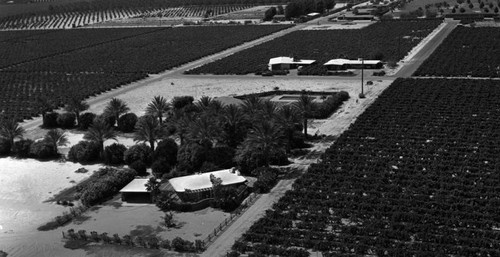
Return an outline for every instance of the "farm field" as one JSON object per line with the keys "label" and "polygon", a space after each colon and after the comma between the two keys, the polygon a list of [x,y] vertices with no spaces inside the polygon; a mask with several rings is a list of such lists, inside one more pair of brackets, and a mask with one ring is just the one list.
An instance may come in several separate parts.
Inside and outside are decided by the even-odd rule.
{"label": "farm field", "polygon": [[500,173],[496,172],[500,163],[498,156],[500,142],[499,121],[493,117],[500,115],[500,81],[482,80],[417,79],[398,79],[387,89],[377,99],[325,153],[321,162],[311,167],[307,173],[297,180],[292,189],[260,220],[254,224],[251,228],[232,248],[244,252],[252,251],[264,254],[289,254],[297,247],[315,252],[323,252],[323,256],[361,256],[365,255],[388,256],[500,256],[500,218],[496,209],[500,201],[498,196]]}
{"label": "farm field", "polygon": [[55,12],[44,13],[33,15],[23,15],[7,17],[0,19],[0,29],[12,29],[16,30],[23,29],[60,29],[80,27],[119,19],[140,18],[148,18],[152,17],[163,18],[191,18],[195,17],[200,19],[206,14],[210,17],[244,9],[251,7],[251,5],[217,5],[213,6],[209,5],[207,6],[168,7],[159,7],[155,8],[151,7],[133,8],[117,8],[109,9]]}
{"label": "farm field", "polygon": [[443,42],[436,50],[419,68],[414,75],[419,76],[444,76],[463,77],[467,76],[478,77],[500,77],[500,50],[498,47],[500,44],[500,28],[496,27],[480,27],[475,28],[467,27],[457,27]]}
{"label": "farm field", "polygon": [[92,30],[88,29],[68,30],[36,30],[14,31],[0,31],[0,69],[5,68],[11,65],[20,63],[71,51],[86,48],[113,41],[132,37],[154,32],[158,32],[166,29],[150,28],[137,28],[131,29],[126,28],[122,29],[98,29]]}
{"label": "farm field", "polygon": [[[200,27],[187,27],[157,30],[153,32],[129,37],[71,51],[62,52],[46,58],[41,58],[1,70],[0,107],[8,117],[17,116],[18,119],[25,119],[40,113],[40,104],[36,102],[38,96],[47,96],[54,101],[55,106],[61,106],[71,94],[82,98],[82,99],[141,79],[152,73],[157,73],[200,58],[289,27],[282,25],[274,26],[222,26]],[[41,56],[53,50],[58,51],[58,47],[39,48],[42,53],[37,53],[35,48],[25,56]],[[69,38],[72,31],[81,36],[80,29],[66,32]],[[102,33],[116,30],[100,29]],[[41,36],[59,35],[50,33]],[[73,45],[69,49],[79,43],[77,39]],[[135,29],[140,32],[144,29]]]}
{"label": "farm field", "polygon": [[380,22],[361,29],[351,30],[324,30],[320,31],[308,30],[297,31],[257,46],[234,54],[228,57],[188,71],[187,74],[247,74],[267,70],[268,59],[279,56],[292,56],[300,58],[317,60],[318,64],[302,69],[303,73],[310,75],[324,75],[327,69],[321,65],[331,59],[341,57],[355,59],[362,57],[369,59],[381,59],[385,61],[396,61],[403,58],[408,52],[439,25],[443,21],[437,20],[424,20],[420,21],[402,21]]}

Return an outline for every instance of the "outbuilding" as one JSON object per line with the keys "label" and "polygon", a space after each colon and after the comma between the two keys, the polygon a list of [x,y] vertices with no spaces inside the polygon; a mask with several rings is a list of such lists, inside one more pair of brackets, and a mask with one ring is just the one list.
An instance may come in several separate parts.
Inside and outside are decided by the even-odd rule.
{"label": "outbuilding", "polygon": [[135,179],[125,186],[125,187],[120,190],[121,196],[123,202],[136,203],[151,203],[152,201],[151,193],[147,191],[146,186],[145,186],[148,181],[148,179]]}
{"label": "outbuilding", "polygon": [[333,59],[324,64],[324,65],[327,69],[328,70],[337,70],[358,69],[362,69],[360,68],[369,69],[381,69],[383,66],[383,62],[379,60],[367,60],[359,59],[355,60],[341,59]]}
{"label": "outbuilding", "polygon": [[302,66],[307,66],[312,64],[316,62],[315,60],[305,60],[296,58],[288,57],[276,57],[270,59],[268,65],[269,70],[273,71],[276,70],[285,70],[296,69]]}

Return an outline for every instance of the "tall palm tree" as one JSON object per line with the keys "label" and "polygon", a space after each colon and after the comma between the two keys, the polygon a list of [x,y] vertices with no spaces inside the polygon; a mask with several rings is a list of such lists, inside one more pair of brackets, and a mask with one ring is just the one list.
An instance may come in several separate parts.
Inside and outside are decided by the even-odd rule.
{"label": "tall palm tree", "polygon": [[104,142],[107,140],[111,139],[116,140],[117,133],[114,130],[103,118],[96,118],[92,124],[84,135],[84,139],[95,142],[99,145],[100,149],[99,153],[102,158],[102,156],[104,149]]}
{"label": "tall palm tree", "polygon": [[214,100],[212,97],[206,96],[202,96],[195,104],[195,105],[198,109],[198,110],[202,111],[207,110]]}
{"label": "tall palm tree", "polygon": [[269,165],[270,155],[272,151],[283,147],[283,142],[282,140],[283,136],[283,132],[279,126],[275,123],[271,121],[267,120],[263,120],[255,125],[250,131],[244,143],[250,146],[255,149],[261,151],[264,157],[264,163],[267,167]]}
{"label": "tall palm tree", "polygon": [[65,106],[66,111],[71,112],[75,114],[78,125],[80,125],[80,113],[84,111],[89,109],[89,104],[85,101],[84,101],[79,98],[75,96],[72,96],[67,102]]}
{"label": "tall palm tree", "polygon": [[176,133],[178,134],[180,141],[180,145],[183,145],[185,141],[185,138],[188,133],[188,127],[189,129],[191,123],[194,119],[194,113],[190,112],[186,112],[184,108],[180,109],[175,109],[173,112],[172,123],[175,127]]}
{"label": "tall palm tree", "polygon": [[232,147],[235,147],[243,140],[246,135],[246,129],[249,122],[247,117],[243,111],[238,105],[231,104],[224,107],[222,114],[221,120],[222,126],[224,133],[225,140],[228,145]]}
{"label": "tall palm tree", "polygon": [[136,124],[135,129],[134,137],[134,141],[147,142],[149,143],[152,150],[154,151],[155,147],[155,142],[160,139],[164,138],[166,135],[166,130],[163,125],[159,123],[159,120],[152,116],[147,115],[140,118]]}
{"label": "tall palm tree", "polygon": [[209,114],[203,114],[197,116],[190,124],[188,128],[188,137],[190,141],[195,142],[199,144],[203,144],[205,142],[209,142],[213,143],[219,140],[222,131],[220,126],[215,118]]}
{"label": "tall palm tree", "polygon": [[59,129],[52,129],[51,131],[50,129],[44,137],[44,140],[49,143],[52,144],[56,152],[56,155],[58,152],[58,146],[63,146],[68,144],[69,142],[67,137],[65,134],[65,132]]}
{"label": "tall palm tree", "polygon": [[112,116],[115,118],[115,122],[117,122],[120,116],[121,115],[126,113],[131,110],[130,109],[124,101],[120,99],[116,98],[112,98],[105,108],[103,113],[107,116]]}
{"label": "tall palm tree", "polygon": [[245,99],[242,107],[244,112],[249,116],[251,120],[256,120],[260,119],[259,115],[258,115],[262,109],[262,101],[259,97],[254,95],[251,95]]}
{"label": "tall palm tree", "polygon": [[304,137],[307,138],[307,130],[308,118],[311,114],[312,111],[314,107],[313,98],[311,97],[306,93],[302,93],[298,101],[294,103],[294,104],[298,109],[301,114],[302,119],[303,121]]}
{"label": "tall palm tree", "polygon": [[296,128],[296,124],[301,122],[301,116],[297,108],[293,105],[284,105],[279,109],[276,117],[276,121],[283,130],[287,140],[287,152],[289,152],[291,148],[291,143],[293,140],[293,136]]}
{"label": "tall palm tree", "polygon": [[159,119],[159,123],[162,124],[163,120],[162,119],[164,115],[166,115],[171,108],[171,106],[163,96],[155,96],[152,101],[147,107],[146,110],[146,114],[149,115],[156,117]]}
{"label": "tall palm tree", "polygon": [[8,142],[11,149],[11,151],[14,145],[14,140],[17,138],[22,139],[26,131],[23,127],[21,127],[15,119],[7,119],[9,120],[5,120],[0,123],[0,138],[2,138]]}

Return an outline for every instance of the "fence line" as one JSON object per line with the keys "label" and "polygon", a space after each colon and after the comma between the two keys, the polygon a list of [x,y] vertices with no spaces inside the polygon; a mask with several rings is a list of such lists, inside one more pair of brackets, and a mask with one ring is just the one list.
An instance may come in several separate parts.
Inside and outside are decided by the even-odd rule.
{"label": "fence line", "polygon": [[225,220],[221,222],[218,226],[214,228],[214,231],[209,234],[203,241],[205,248],[209,248],[208,247],[217,237],[219,235],[239,216],[247,209],[252,205],[259,196],[259,195],[255,193],[251,193],[248,197],[236,210],[231,213],[229,217],[225,218]]}

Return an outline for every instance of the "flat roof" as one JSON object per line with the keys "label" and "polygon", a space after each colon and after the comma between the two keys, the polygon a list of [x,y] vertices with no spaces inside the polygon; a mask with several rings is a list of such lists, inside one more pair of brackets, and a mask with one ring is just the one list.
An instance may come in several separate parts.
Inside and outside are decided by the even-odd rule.
{"label": "flat roof", "polygon": [[291,57],[274,57],[276,58],[271,58],[269,61],[269,65],[280,64],[311,64],[315,62],[315,60],[311,60],[295,59]]}
{"label": "flat roof", "polygon": [[226,169],[217,171],[203,173],[180,177],[170,179],[169,182],[172,186],[176,192],[185,192],[185,189],[193,190],[197,190],[211,188],[212,184],[210,180],[210,174],[212,174],[217,178],[222,178],[222,185],[228,185],[241,183],[246,182],[246,178],[245,178],[239,174],[239,171],[231,169]]}
{"label": "flat roof", "polygon": [[359,59],[357,60],[339,59],[333,59],[324,64],[325,65],[335,65],[354,64],[362,64],[375,65],[382,62],[379,60],[365,60],[363,61]]}
{"label": "flat roof", "polygon": [[133,180],[123,188],[119,191],[122,193],[123,192],[148,192],[145,185],[148,181],[150,179],[135,179]]}

